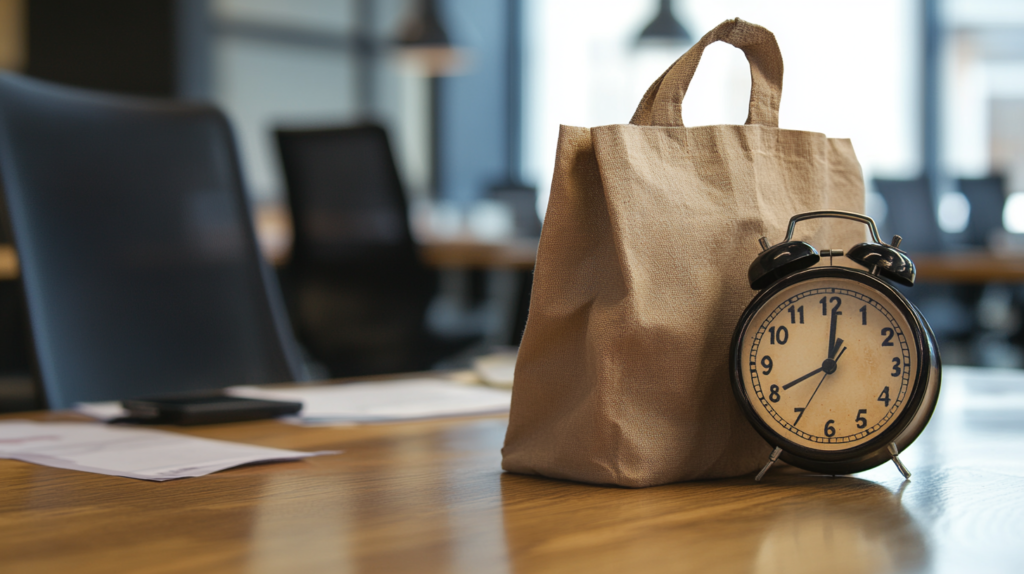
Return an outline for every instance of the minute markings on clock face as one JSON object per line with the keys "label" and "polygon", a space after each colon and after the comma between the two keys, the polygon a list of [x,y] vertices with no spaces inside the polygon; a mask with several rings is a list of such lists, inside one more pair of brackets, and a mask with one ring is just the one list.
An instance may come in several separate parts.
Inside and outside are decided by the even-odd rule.
{"label": "minute markings on clock face", "polygon": [[771,297],[752,318],[745,333],[741,353],[745,360],[742,369],[747,395],[758,417],[776,433],[798,444],[821,450],[840,450],[854,447],[886,428],[902,411],[912,390],[915,370],[916,348],[906,320],[886,297],[871,287],[849,279],[824,277],[794,284]]}

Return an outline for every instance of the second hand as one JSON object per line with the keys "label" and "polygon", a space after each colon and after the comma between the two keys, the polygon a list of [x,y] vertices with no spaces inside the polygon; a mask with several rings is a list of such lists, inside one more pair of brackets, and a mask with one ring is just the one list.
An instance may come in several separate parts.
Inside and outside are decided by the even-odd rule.
{"label": "second hand", "polygon": [[[798,424],[804,413],[813,399],[825,379],[830,373],[825,373],[803,409],[801,409],[800,413],[794,423],[794,427]],[[845,351],[847,347],[843,347],[834,360],[837,363],[839,359]]]}

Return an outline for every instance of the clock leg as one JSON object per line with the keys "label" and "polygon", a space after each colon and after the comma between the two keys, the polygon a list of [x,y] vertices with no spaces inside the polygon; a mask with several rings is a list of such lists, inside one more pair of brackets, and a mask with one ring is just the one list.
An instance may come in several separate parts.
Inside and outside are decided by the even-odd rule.
{"label": "clock leg", "polygon": [[760,481],[773,464],[774,464],[782,452],[782,450],[780,447],[776,447],[771,454],[768,461],[755,478],[755,481]]}
{"label": "clock leg", "polygon": [[903,465],[898,456],[899,452],[895,442],[888,444],[888,449],[891,455],[893,461],[896,466],[905,479],[909,480],[911,476],[911,472]]}

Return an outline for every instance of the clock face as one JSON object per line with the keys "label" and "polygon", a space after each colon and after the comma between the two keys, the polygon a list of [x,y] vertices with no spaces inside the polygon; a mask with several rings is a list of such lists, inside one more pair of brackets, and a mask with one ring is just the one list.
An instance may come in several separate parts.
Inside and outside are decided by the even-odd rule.
{"label": "clock face", "polygon": [[900,308],[886,295],[866,283],[845,277],[819,276],[791,284],[764,301],[748,322],[739,345],[739,372],[748,402],[754,413],[769,430],[793,444],[816,451],[842,451],[859,447],[882,436],[908,407],[917,378],[919,354],[914,333]]}

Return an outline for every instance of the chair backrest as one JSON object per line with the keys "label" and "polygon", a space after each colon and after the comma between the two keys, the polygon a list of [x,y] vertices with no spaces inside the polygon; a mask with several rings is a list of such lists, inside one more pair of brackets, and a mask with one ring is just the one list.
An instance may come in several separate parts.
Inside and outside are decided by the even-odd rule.
{"label": "chair backrest", "polygon": [[38,369],[50,408],[65,408],[78,401],[114,399],[221,387],[233,384],[281,382],[298,378],[298,362],[277,287],[259,252],[241,179],[231,130],[223,114],[207,106],[111,95],[56,85],[8,74],[0,77],[0,169],[11,231],[18,251]]}
{"label": "chair backrest", "polygon": [[965,243],[974,246],[987,246],[991,234],[995,231],[1003,230],[1003,222],[1002,217],[1006,197],[1004,189],[1005,185],[1004,178],[1000,176],[993,176],[979,179],[958,179],[959,190],[966,196],[970,204],[970,212],[967,227],[965,231]]}
{"label": "chair backrest", "polygon": [[437,291],[437,274],[421,264],[409,228],[406,201],[385,131],[377,125],[305,130],[281,130],[276,133],[287,185],[294,226],[294,242],[290,260],[285,273],[295,330],[305,347],[336,376],[359,375],[429,367],[424,357],[426,308]]}
{"label": "chair backrest", "polygon": [[278,130],[276,134],[289,193],[289,200],[294,222],[293,260],[298,264],[311,265],[341,261],[350,264],[355,261],[371,265],[400,258],[405,265],[415,265],[417,255],[408,225],[408,210],[405,197],[385,130],[377,126],[301,130]]}
{"label": "chair backrest", "polygon": [[947,246],[947,239],[938,224],[937,215],[927,177],[908,180],[874,179],[873,184],[887,204],[887,213],[885,221],[881,226],[883,240],[888,241],[894,233],[903,236],[900,248],[912,253],[922,253],[943,251]]}

